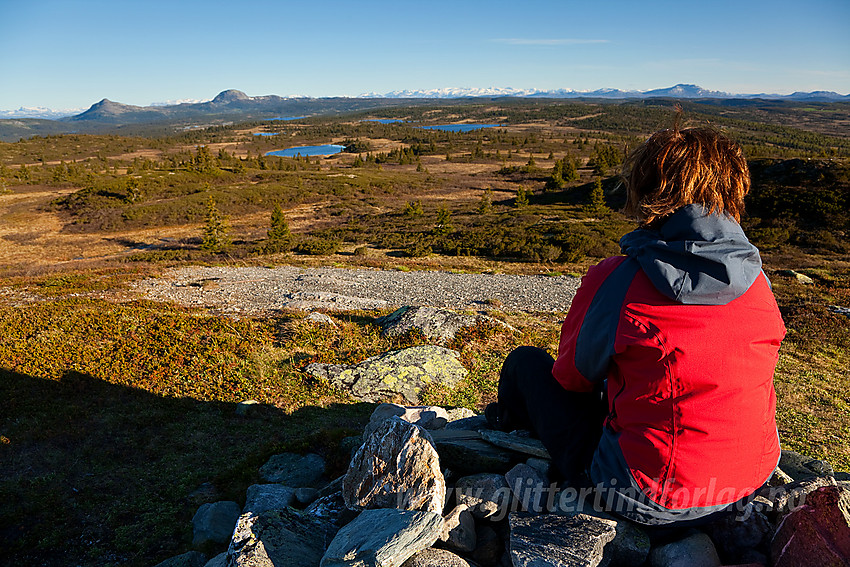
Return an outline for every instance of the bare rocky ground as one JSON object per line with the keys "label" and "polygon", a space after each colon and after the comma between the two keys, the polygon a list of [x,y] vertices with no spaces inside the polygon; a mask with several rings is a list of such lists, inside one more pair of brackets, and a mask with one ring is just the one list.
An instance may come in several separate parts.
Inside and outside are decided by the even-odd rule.
{"label": "bare rocky ground", "polygon": [[462,310],[476,310],[492,308],[509,311],[542,312],[566,312],[581,280],[571,276],[540,276],[492,274],[465,274],[429,271],[402,271],[332,268],[265,267],[200,267],[194,266],[170,270],[160,277],[139,281],[133,287],[147,298],[158,301],[171,301],[190,306],[203,306],[224,314],[266,315],[286,309],[342,311],[346,310],[395,308],[405,305],[440,307]]}

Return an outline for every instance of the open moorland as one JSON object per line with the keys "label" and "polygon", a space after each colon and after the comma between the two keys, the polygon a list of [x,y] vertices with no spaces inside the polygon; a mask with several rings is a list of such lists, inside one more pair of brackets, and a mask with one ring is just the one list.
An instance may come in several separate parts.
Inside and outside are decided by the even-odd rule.
{"label": "open moorland", "polygon": [[[220,309],[154,301],[141,296],[134,284],[184,266],[311,266],[577,277],[599,259],[619,252],[618,239],[635,225],[619,212],[625,198],[617,176],[625,154],[650,133],[673,123],[672,100],[609,102],[534,100],[485,100],[453,104],[401,106],[323,117],[241,123],[192,129],[139,126],[114,133],[36,137],[0,145],[0,542],[0,563],[42,565],[150,565],[191,548],[191,518],[199,503],[189,495],[211,482],[221,498],[240,501],[267,457],[281,451],[316,452],[328,459],[331,478],[348,464],[338,441],[360,430],[374,407],[301,372],[310,362],[353,363],[383,352],[429,342],[419,333],[384,338],[373,320],[398,306],[333,312],[337,328],[315,327],[303,311],[286,309],[254,315],[222,315]],[[753,182],[743,226],[760,249],[788,330],[776,374],[779,426],[783,445],[850,471],[850,320],[839,308],[850,308],[850,103],[684,102],[686,125],[713,125],[742,143],[749,158]],[[425,392],[426,402],[479,409],[494,399],[500,361],[515,346],[532,343],[555,351],[562,312],[511,309],[493,295],[477,308],[517,329],[485,324],[463,331],[447,345],[459,351],[469,375],[455,390]],[[336,155],[283,157],[265,156],[271,150],[336,143],[346,149]],[[499,125],[460,133],[418,127],[461,123]],[[237,402],[259,400],[262,410],[250,420],[234,415]]]}

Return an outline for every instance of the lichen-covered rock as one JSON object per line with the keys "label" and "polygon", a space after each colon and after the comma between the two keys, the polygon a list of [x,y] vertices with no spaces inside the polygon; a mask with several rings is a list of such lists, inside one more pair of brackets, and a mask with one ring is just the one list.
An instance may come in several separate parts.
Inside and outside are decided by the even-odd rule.
{"label": "lichen-covered rock", "polygon": [[519,567],[545,566],[558,567],[596,567],[602,561],[604,546],[615,538],[614,522],[581,514],[571,516],[547,515],[532,516],[516,514],[511,514],[510,519],[511,534],[510,551],[514,566]]}
{"label": "lichen-covered rock", "polygon": [[431,339],[446,340],[452,339],[461,328],[474,326],[478,321],[478,317],[474,316],[459,314],[448,310],[431,307],[419,306],[405,306],[386,316],[378,318],[375,322],[383,328],[382,332],[383,336],[398,336],[413,330],[418,330],[426,337]]}
{"label": "lichen-covered rock", "polygon": [[440,466],[439,456],[427,431],[396,416],[383,422],[356,452],[344,477],[342,491],[346,505],[352,508],[395,508],[407,510],[418,510],[442,513],[445,501],[446,485]]}
{"label": "lichen-covered rock", "polygon": [[197,511],[192,519],[193,529],[193,546],[201,546],[211,542],[221,544],[228,543],[242,509],[236,502],[228,501],[220,501],[220,502],[204,504]]}
{"label": "lichen-covered rock", "polygon": [[457,385],[466,375],[467,371],[459,362],[460,353],[437,346],[424,345],[386,353],[365,360],[355,365],[335,365],[315,363],[308,365],[305,371],[318,378],[327,380],[331,385],[350,391],[353,398],[363,401],[373,402],[400,397],[407,403],[414,405],[419,404],[419,395],[423,388],[434,385],[451,388]]}
{"label": "lichen-covered rock", "polygon": [[312,515],[298,513],[291,509],[265,511],[258,515],[245,514],[240,517],[228,550],[228,567],[316,567],[319,563],[326,547],[330,544],[337,531],[337,527]]}
{"label": "lichen-covered rock", "polygon": [[838,566],[845,567],[850,566],[850,490],[839,486],[828,486],[817,489],[806,496],[805,504],[785,516],[774,535],[771,545],[771,555],[774,567],[789,567],[801,565]]}
{"label": "lichen-covered rock", "polygon": [[314,454],[300,455],[292,453],[285,453],[272,456],[266,464],[260,469],[260,476],[265,482],[282,484],[294,488],[305,486],[314,486],[322,477],[325,470],[325,461],[318,455]]}
{"label": "lichen-covered rock", "polygon": [[445,547],[453,551],[464,553],[468,553],[474,551],[476,547],[476,528],[474,519],[466,504],[460,504],[453,509],[449,514],[444,517],[444,528],[440,536],[440,540],[444,543]]}
{"label": "lichen-covered rock", "polygon": [[496,519],[506,518],[512,502],[512,493],[503,475],[491,473],[483,473],[460,478],[456,484],[455,491],[457,502],[469,507],[470,511],[476,518],[485,519],[489,518]]}
{"label": "lichen-covered rock", "polygon": [[440,515],[432,512],[413,511],[393,509],[364,510],[356,519],[340,530],[330,544],[321,560],[321,567],[399,567],[410,557],[434,544],[443,528],[443,520]]}

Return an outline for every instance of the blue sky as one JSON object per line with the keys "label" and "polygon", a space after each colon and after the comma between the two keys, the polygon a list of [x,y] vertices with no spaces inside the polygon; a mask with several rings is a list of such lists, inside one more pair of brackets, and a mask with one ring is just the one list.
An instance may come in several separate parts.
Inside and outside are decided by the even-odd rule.
{"label": "blue sky", "polygon": [[646,90],[690,82],[712,90],[744,93],[828,90],[850,94],[850,0],[746,0],[709,2],[633,0],[540,1],[536,0],[371,1],[297,0],[228,2],[184,0],[0,0],[0,110],[39,105],[56,109],[86,107],[103,98],[138,105],[186,99],[210,99],[223,89],[236,88],[252,95],[354,96],[368,92],[449,87],[498,87],[589,90],[607,88]]}

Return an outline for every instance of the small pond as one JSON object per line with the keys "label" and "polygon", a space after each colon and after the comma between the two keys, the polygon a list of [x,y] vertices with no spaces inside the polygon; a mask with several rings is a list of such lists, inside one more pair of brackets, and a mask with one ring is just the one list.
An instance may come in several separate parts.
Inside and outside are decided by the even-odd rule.
{"label": "small pond", "polygon": [[276,136],[280,134],[278,133],[261,132],[259,133],[255,133],[252,135],[257,136]]}
{"label": "small pond", "polygon": [[396,119],[365,119],[361,121],[364,122],[376,122],[382,124],[402,123],[403,121],[404,120]]}
{"label": "small pond", "polygon": [[416,126],[419,128],[429,130],[436,130],[452,132],[468,132],[480,129],[498,127],[503,126],[500,124],[448,124],[444,125],[422,126]]}
{"label": "small pond", "polygon": [[296,120],[300,119],[307,118],[306,116],[295,116],[291,117],[277,117],[268,119],[266,120],[273,121],[285,121]]}
{"label": "small pond", "polygon": [[326,145],[292,147],[281,150],[271,151],[263,154],[267,156],[290,157],[295,157],[299,155],[303,157],[308,156],[333,155],[342,152],[345,146],[333,144],[324,144]]}

